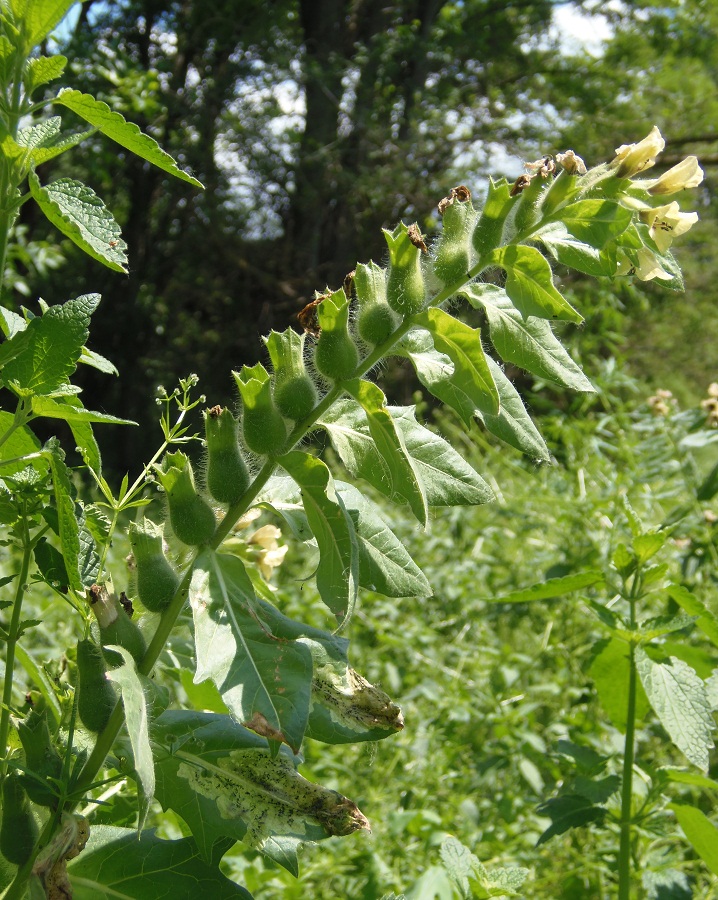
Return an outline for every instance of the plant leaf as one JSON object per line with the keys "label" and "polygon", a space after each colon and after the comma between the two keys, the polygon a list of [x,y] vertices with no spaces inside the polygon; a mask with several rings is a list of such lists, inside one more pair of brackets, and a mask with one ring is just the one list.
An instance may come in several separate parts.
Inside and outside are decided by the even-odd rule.
{"label": "plant leaf", "polygon": [[52,57],[44,56],[35,57],[28,60],[24,79],[27,92],[29,95],[38,87],[60,77],[63,73],[67,64],[67,58],[61,55],[51,56]]}
{"label": "plant leaf", "polygon": [[[571,234],[579,240],[601,250],[609,241],[614,240],[626,230],[632,221],[632,211],[612,200],[588,199],[579,201],[561,208],[556,214],[556,218],[560,220]],[[533,233],[532,238],[539,237],[541,233]]]}
{"label": "plant leaf", "polygon": [[670,584],[665,588],[668,594],[688,615],[696,617],[696,624],[714,645],[718,647],[718,619],[705,605],[702,601],[682,585]]}
{"label": "plant leaf", "polygon": [[110,109],[107,104],[77,90],[66,89],[60,92],[52,101],[70,109],[99,130],[104,135],[124,147],[132,153],[164,171],[196,187],[202,188],[202,184],[190,175],[178,168],[171,156],[161,149],[155,140],[142,132],[134,123],[126,121],[122,115]]}
{"label": "plant leaf", "polygon": [[500,411],[496,417],[477,412],[477,416],[483,423],[487,430],[506,443],[524,453],[536,461],[546,461],[550,459],[550,454],[544,441],[527,412],[522,399],[502,370],[499,364],[488,357],[488,361],[500,398]]}
{"label": "plant leaf", "polygon": [[59,536],[62,554],[65,561],[70,587],[81,593],[84,589],[80,574],[80,565],[81,553],[79,527],[75,512],[75,504],[73,498],[73,490],[68,471],[64,461],[64,457],[56,438],[52,438],[45,446],[52,473],[53,487],[58,517]]}
{"label": "plant leaf", "polygon": [[486,598],[488,602],[499,603],[519,603],[551,599],[588,587],[604,583],[604,575],[598,570],[591,570],[586,572],[573,574],[558,578],[551,579],[535,584],[528,588],[513,592],[505,596]]}
{"label": "plant leaf", "polygon": [[200,683],[209,678],[215,683],[232,714],[247,727],[271,739],[284,741],[297,751],[301,743],[308,717],[312,667],[311,654],[305,645],[275,635],[263,619],[253,587],[241,561],[237,557],[219,554],[207,549],[200,554],[195,563],[189,593],[194,620],[197,663],[194,682]]}
{"label": "plant leaf", "polygon": [[670,803],[667,807],[673,810],[679,823],[689,842],[714,875],[718,875],[718,830],[701,810],[695,807],[683,804]]}
{"label": "plant leaf", "polygon": [[497,265],[506,270],[506,292],[514,305],[525,318],[532,315],[540,318],[565,320],[576,323],[583,322],[582,317],[555,288],[549,263],[536,247],[510,245],[493,251],[486,260],[487,265]]}
{"label": "plant leaf", "polygon": [[214,900],[253,900],[250,893],[224,876],[217,866],[203,861],[194,839],[166,840],[158,838],[152,829],[138,835],[136,830],[93,824],[89,842],[83,851],[67,865],[73,892],[73,900],[150,900],[158,897],[158,889],[166,896],[183,897],[210,897]]}
{"label": "plant leaf", "polygon": [[159,716],[152,731],[157,750],[158,796],[164,808],[173,808],[187,821],[205,857],[209,857],[213,844],[225,835],[244,842],[266,854],[297,875],[296,849],[301,843],[349,833],[369,827],[367,821],[355,805],[341,794],[305,780],[296,772],[294,760],[284,747],[276,758],[271,758],[265,741],[235,723],[226,715],[180,711],[168,711]]}
{"label": "plant leaf", "polygon": [[[625,733],[627,722],[630,668],[629,644],[616,636],[597,641],[593,649],[593,658],[588,668],[588,675],[593,681],[601,703],[611,722],[621,733]],[[650,705],[642,686],[639,681],[636,686],[636,719],[641,722],[649,713]]]}
{"label": "plant leaf", "polygon": [[0,348],[0,357],[3,347],[12,346],[20,337],[22,346],[21,352],[12,359],[4,362],[1,372],[3,383],[16,393],[29,394],[51,394],[67,383],[69,377],[75,370],[77,361],[87,338],[90,318],[100,301],[99,294],[88,294],[47,309],[42,316],[33,317],[27,324],[26,329]]}
{"label": "plant leaf", "polygon": [[[491,490],[483,480],[447,442],[415,421],[414,407],[387,407],[401,432],[406,450],[413,460],[414,467],[421,479],[429,506],[477,505],[494,499]],[[340,400],[323,416],[320,423],[328,432],[333,445],[349,472],[356,477],[363,478],[388,497],[390,489],[381,459],[370,436],[365,414],[358,404],[350,400]]]}
{"label": "plant leaf", "polygon": [[[14,430],[12,434],[0,447],[0,476],[11,475],[23,469],[28,463],[21,460],[8,465],[3,461],[19,458],[31,454],[37,453],[41,447],[40,442],[29,428],[22,426]],[[0,411],[0,435],[4,435],[14,422],[14,414],[4,411]],[[40,457],[30,461],[33,466],[40,470],[45,470],[47,466],[47,461]]]}
{"label": "plant leaf", "polygon": [[615,275],[617,268],[617,253],[615,244],[609,244],[603,249],[599,249],[572,237],[564,224],[560,222],[554,222],[545,226],[532,235],[532,239],[539,239],[552,256],[561,264],[578,271],[596,277],[605,277]]}
{"label": "plant leaf", "polygon": [[301,490],[301,497],[307,519],[318,544],[320,557],[316,575],[316,584],[322,599],[340,622],[353,612],[357,597],[359,568],[357,541],[352,522],[336,492],[333,479],[327,466],[315,457],[300,451],[293,451],[279,459],[279,463],[297,483]]}
{"label": "plant leaf", "polygon": [[124,661],[121,666],[107,670],[107,677],[120,687],[125,714],[125,721],[132,749],[136,776],[141,790],[141,798],[138,822],[138,832],[142,832],[155,791],[155,775],[153,757],[149,737],[148,714],[143,686],[138,676],[133,658],[127,650],[118,645],[109,645],[110,649],[119,653]]}
{"label": "plant leaf", "polygon": [[29,49],[43,42],[47,36],[51,34],[77,0],[38,0],[38,2],[30,2],[26,4],[23,13],[25,25],[25,34]]}
{"label": "plant leaf", "polygon": [[29,173],[29,182],[32,195],[49,221],[63,234],[89,255],[113,270],[127,274],[127,244],[122,240],[120,227],[101,199],[89,187],[73,179],[61,178],[43,187],[34,171]]}
{"label": "plant leaf", "polygon": [[59,401],[46,396],[33,396],[32,401],[32,410],[35,416],[62,419],[72,424],[77,423],[98,423],[132,425],[138,424],[130,420],[121,419],[107,414],[85,409],[76,397],[64,397]]}
{"label": "plant leaf", "polygon": [[517,311],[503,289],[492,285],[471,284],[461,292],[475,308],[483,308],[488,320],[491,342],[504,362],[511,362],[527,372],[569,389],[586,392],[594,392],[595,390],[580,368],[571,358],[561,343],[554,335],[549,322],[532,316],[525,318]]}
{"label": "plant leaf", "polygon": [[475,408],[493,416],[499,412],[499,396],[484,354],[480,331],[465,324],[438,308],[430,308],[415,316],[412,321],[430,332],[436,349],[449,357],[454,367],[452,378],[453,383],[474,402]]}
{"label": "plant leaf", "polygon": [[365,412],[370,434],[385,466],[391,488],[391,499],[400,498],[408,503],[415,516],[422,525],[426,527],[428,508],[424,487],[411,458],[408,454],[402,436],[386,405],[386,399],[382,391],[373,383],[363,380],[347,382],[346,389],[360,404]]}
{"label": "plant leaf", "polygon": [[688,664],[674,657],[658,662],[654,661],[640,647],[636,649],[636,667],[650,704],[674,743],[692,763],[704,772],[708,772],[709,752],[714,746],[712,735],[715,725],[705,684]]}
{"label": "plant leaf", "polygon": [[584,826],[589,824],[602,822],[607,814],[605,807],[593,805],[587,798],[574,794],[567,794],[551,799],[537,808],[539,815],[549,817],[553,823],[542,833],[537,842],[537,847],[548,841],[551,837],[562,834],[573,828]]}

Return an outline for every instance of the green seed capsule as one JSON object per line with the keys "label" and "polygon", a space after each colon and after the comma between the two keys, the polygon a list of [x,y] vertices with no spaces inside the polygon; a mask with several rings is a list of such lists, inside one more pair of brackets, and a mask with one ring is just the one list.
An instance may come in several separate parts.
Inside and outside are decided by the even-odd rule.
{"label": "green seed capsule", "polygon": [[272,378],[260,362],[252,367],[243,366],[240,372],[232,372],[243,402],[242,429],[245,442],[251,451],[263,456],[277,455],[281,453],[287,438],[287,429],[283,418],[275,404],[272,392]]}
{"label": "green seed capsule", "polygon": [[18,723],[18,732],[25,756],[25,765],[28,771],[18,777],[30,799],[40,806],[53,807],[57,805],[57,794],[50,779],[57,779],[61,777],[63,762],[53,743],[48,724],[48,710],[41,699],[29,713],[25,720]]}
{"label": "green seed capsule", "polygon": [[449,196],[440,201],[438,208],[443,220],[443,230],[438,243],[434,265],[434,272],[444,285],[455,285],[466,281],[471,264],[471,240],[476,219],[476,213],[471,202],[471,195],[467,187],[460,186],[452,189]]}
{"label": "green seed capsule", "polygon": [[385,229],[383,231],[389,249],[390,265],[387,286],[387,299],[389,306],[404,319],[422,310],[425,302],[425,285],[420,261],[422,252],[426,252],[426,248],[418,226],[414,224],[408,227],[403,223],[399,223],[392,233]]}
{"label": "green seed capsule", "polygon": [[161,613],[168,607],[179,585],[180,578],[163,553],[163,528],[145,517],[141,524],[130,523],[129,538],[136,566],[136,584],[137,596],[145,608],[151,612]]}
{"label": "green seed capsule", "polygon": [[541,216],[542,204],[545,197],[549,183],[548,178],[537,173],[532,176],[529,185],[520,193],[520,199],[513,223],[517,236],[530,231],[539,221]]}
{"label": "green seed capsule", "polygon": [[472,241],[474,249],[480,257],[484,257],[501,244],[506,218],[513,207],[518,193],[512,195],[511,190],[505,178],[503,178],[496,182],[490,180],[488,195],[482,212],[474,231]]}
{"label": "green seed capsule", "polygon": [[[119,645],[129,652],[138,666],[146,653],[146,644],[143,634],[116,597],[108,593],[106,587],[94,584],[87,592],[91,608],[99,624],[101,645],[105,648],[109,645]],[[115,651],[103,649],[104,658],[110,667],[115,668],[125,663],[122,655]]]}
{"label": "green seed capsule", "polygon": [[105,661],[100,647],[91,640],[79,640],[77,647],[78,682],[78,700],[77,707],[80,720],[89,731],[98,733],[105,728],[117,702],[117,694],[111,682],[107,679]]}
{"label": "green seed capsule", "polygon": [[16,772],[9,772],[3,784],[3,797],[2,820],[0,827],[0,851],[7,861],[20,867],[30,859],[39,835],[39,830],[24,788]]}
{"label": "green seed capsule", "polygon": [[386,298],[386,271],[371,261],[369,264],[358,264],[355,273],[354,282],[359,308],[357,327],[360,337],[372,347],[384,342],[396,329],[399,323],[398,317],[388,305]]}
{"label": "green seed capsule", "polygon": [[348,330],[349,301],[342,287],[337,291],[328,293],[322,297],[317,309],[318,322],[321,330],[315,350],[315,365],[319,373],[332,381],[342,381],[352,377],[358,365],[359,359],[358,349]]}
{"label": "green seed capsule", "polygon": [[184,543],[194,547],[209,541],[216,530],[216,521],[213,509],[207,501],[198,493],[190,460],[182,451],[165,454],[161,467],[155,466],[158,477],[166,493],[168,503],[170,524],[177,538]]}
{"label": "green seed capsule", "polygon": [[204,412],[205,432],[208,455],[206,475],[207,487],[211,496],[220,503],[231,505],[241,498],[249,485],[250,479],[246,463],[239,449],[237,422],[229,409],[217,406]]}
{"label": "green seed capsule", "polygon": [[273,331],[264,340],[270,355],[274,372],[274,401],[277,408],[283,416],[293,421],[299,421],[309,415],[317,403],[317,389],[305,369],[304,356],[304,347],[306,334],[299,334],[292,329],[288,329],[281,333]]}

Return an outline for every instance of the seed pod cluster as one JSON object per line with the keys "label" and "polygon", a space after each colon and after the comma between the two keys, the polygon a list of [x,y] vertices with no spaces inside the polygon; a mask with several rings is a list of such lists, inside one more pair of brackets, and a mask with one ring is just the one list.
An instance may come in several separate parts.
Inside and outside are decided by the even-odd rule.
{"label": "seed pod cluster", "polygon": [[216,406],[204,412],[205,436],[208,453],[206,475],[207,488],[210,494],[217,502],[230,505],[236,502],[246,490],[250,481],[248,469],[239,447],[238,434],[238,423],[229,409]]}
{"label": "seed pod cluster", "polygon": [[136,589],[138,598],[149,612],[161,613],[168,607],[179,585],[179,576],[165,556],[163,548],[164,538],[162,526],[144,517],[142,523],[131,523],[129,530],[129,538],[136,566]]}
{"label": "seed pod cluster", "polygon": [[98,733],[106,727],[117,701],[117,696],[114,686],[107,678],[105,661],[100,646],[90,639],[78,640],[77,652],[78,680],[77,685],[78,696],[77,707],[79,717],[83,725],[91,732]]}
{"label": "seed pod cluster", "polygon": [[216,526],[214,511],[206,499],[197,491],[192,466],[188,456],[180,451],[166,454],[160,466],[154,466],[157,476],[165,491],[168,504],[170,524],[177,538],[184,543],[194,547],[209,541],[215,532]]}
{"label": "seed pod cluster", "polygon": [[243,403],[242,426],[243,439],[250,450],[261,456],[268,456],[280,454],[287,439],[287,428],[284,420],[274,401],[271,376],[260,362],[251,367],[243,366],[241,372],[232,372]]}

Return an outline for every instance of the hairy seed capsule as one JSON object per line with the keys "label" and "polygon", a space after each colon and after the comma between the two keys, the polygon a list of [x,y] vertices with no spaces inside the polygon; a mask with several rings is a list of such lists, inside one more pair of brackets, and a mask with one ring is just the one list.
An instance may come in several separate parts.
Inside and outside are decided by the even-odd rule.
{"label": "hairy seed capsule", "polygon": [[351,378],[356,370],[359,360],[358,350],[348,330],[349,301],[342,287],[338,291],[326,293],[317,309],[318,320],[321,330],[315,351],[315,364],[317,371],[328,379],[335,382]]}
{"label": "hairy seed capsule", "polygon": [[249,485],[250,479],[246,463],[239,449],[237,422],[229,409],[217,406],[204,412],[205,433],[208,455],[206,475],[207,487],[211,496],[220,503],[231,505],[241,498]]}
{"label": "hairy seed capsule", "polygon": [[[138,666],[146,653],[146,643],[142,632],[116,597],[109,594],[104,585],[93,585],[87,593],[91,608],[98,622],[100,633],[100,642],[105,649],[108,645],[117,645],[128,651]],[[115,651],[103,649],[104,658],[110,667],[115,668],[125,663],[122,655]]]}
{"label": "hairy seed capsule", "polygon": [[287,439],[287,429],[283,418],[275,404],[272,392],[272,378],[260,362],[252,367],[243,366],[241,371],[232,373],[241,396],[243,405],[242,425],[243,437],[248,448],[253,452],[263,456],[271,456],[280,454]]}
{"label": "hairy seed capsule", "polygon": [[198,493],[190,460],[182,451],[165,454],[161,467],[155,465],[155,470],[167,496],[170,524],[177,538],[184,543],[194,547],[210,541],[216,528],[216,522],[213,509],[205,499]]}
{"label": "hairy seed capsule", "polygon": [[57,805],[57,793],[50,779],[59,779],[62,772],[62,760],[53,743],[48,724],[48,710],[41,698],[30,711],[25,720],[18,723],[17,728],[25,756],[25,765],[28,772],[18,776],[30,800],[41,806],[52,807]]}
{"label": "hairy seed capsule", "polygon": [[77,707],[80,720],[89,731],[98,733],[105,728],[117,701],[117,694],[111,682],[107,679],[105,661],[100,647],[91,640],[84,639],[77,642],[78,688],[79,693]]}
{"label": "hairy seed capsule", "polygon": [[386,298],[386,271],[371,261],[369,264],[358,264],[355,273],[354,282],[359,308],[357,323],[357,329],[362,340],[374,347],[382,343],[398,328],[399,318],[388,305]]}
{"label": "hairy seed capsule", "polygon": [[274,373],[274,400],[277,408],[283,416],[293,421],[299,421],[309,415],[317,403],[317,391],[313,381],[306,372],[304,360],[304,348],[306,333],[299,334],[292,329],[287,329],[281,333],[273,331],[264,340],[270,356]]}
{"label": "hairy seed capsule", "polygon": [[161,613],[168,607],[179,585],[181,579],[163,553],[163,527],[144,517],[142,523],[130,523],[129,538],[136,566],[136,589],[138,598],[149,612]]}
{"label": "hairy seed capsule", "polygon": [[38,838],[39,830],[24,788],[16,772],[8,772],[3,785],[3,797],[2,820],[0,827],[0,851],[7,861],[18,866],[24,865],[30,858]]}
{"label": "hairy seed capsule", "polygon": [[407,226],[403,223],[399,223],[392,233],[385,229],[383,231],[389,249],[390,265],[387,286],[387,299],[389,306],[404,319],[422,310],[425,300],[425,287],[420,258],[422,253],[427,251],[417,224]]}
{"label": "hairy seed capsule", "polygon": [[506,218],[513,207],[518,194],[512,195],[507,180],[504,178],[496,182],[490,179],[488,194],[484,207],[474,231],[472,239],[473,246],[479,257],[484,257],[501,244]]}
{"label": "hairy seed capsule", "polygon": [[443,229],[437,245],[434,267],[435,273],[444,285],[453,285],[465,282],[471,265],[471,240],[476,219],[476,213],[471,202],[471,195],[467,187],[461,186],[452,189],[449,196],[441,201],[438,208],[443,220]]}

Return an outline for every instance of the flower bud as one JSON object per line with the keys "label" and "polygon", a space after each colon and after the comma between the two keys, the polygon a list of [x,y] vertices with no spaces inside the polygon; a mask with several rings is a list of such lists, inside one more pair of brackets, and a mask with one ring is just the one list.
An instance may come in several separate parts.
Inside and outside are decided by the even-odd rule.
{"label": "flower bud", "polygon": [[216,528],[216,522],[213,509],[197,490],[189,457],[180,451],[165,455],[161,466],[154,466],[158,478],[166,493],[169,511],[170,524],[177,538],[184,543],[194,547],[210,540]]}
{"label": "flower bud", "polygon": [[442,283],[447,286],[466,282],[471,264],[472,238],[476,217],[476,212],[472,204],[470,191],[464,185],[451,189],[450,194],[439,203],[438,209],[443,221],[443,229],[438,242],[434,266],[435,273]]}
{"label": "flower bud", "polygon": [[359,305],[357,324],[358,333],[362,339],[372,346],[383,343],[398,327],[399,319],[388,304],[386,298],[386,270],[372,262],[357,265],[354,278],[355,291]]}
{"label": "flower bud", "polygon": [[427,250],[417,224],[407,226],[402,222],[391,232],[384,228],[383,232],[389,248],[390,263],[387,287],[387,298],[389,306],[404,319],[422,310],[425,302],[425,289],[420,257]]}
{"label": "flower bud", "polygon": [[208,456],[206,474],[206,484],[210,494],[217,502],[232,505],[243,495],[249,485],[250,479],[246,463],[240,451],[238,439],[238,424],[230,410],[217,406],[204,412],[205,436]]}
{"label": "flower bud", "polygon": [[357,367],[359,360],[358,350],[348,330],[349,300],[341,287],[338,291],[329,293],[323,297],[317,308],[318,321],[321,330],[315,351],[315,365],[320,374],[332,381],[341,381],[352,377]]}
{"label": "flower bud", "polygon": [[636,144],[623,145],[616,149],[616,155],[609,165],[611,168],[615,168],[615,175],[619,178],[629,178],[654,165],[658,154],[665,148],[665,142],[658,128],[654,126],[648,136]]}
{"label": "flower bud", "polygon": [[317,402],[317,391],[314,383],[306,371],[304,360],[304,348],[306,333],[299,334],[289,327],[282,334],[272,330],[269,336],[263,339],[268,349],[274,372],[274,401],[281,414],[292,421],[299,421],[310,414]]}
{"label": "flower bud", "polygon": [[138,598],[148,611],[160,613],[168,607],[179,585],[179,577],[165,555],[163,548],[163,527],[144,517],[142,523],[130,523],[129,538],[136,566],[136,588]]}
{"label": "flower bud", "polygon": [[284,420],[273,399],[271,377],[262,364],[258,363],[252,367],[243,366],[241,372],[232,372],[243,402],[242,430],[245,443],[251,451],[260,455],[278,455],[282,450],[286,441],[287,429]]}
{"label": "flower bud", "polygon": [[474,231],[472,240],[473,246],[479,257],[484,257],[501,244],[505,222],[508,215],[515,203],[517,194],[512,196],[508,183],[505,178],[495,182],[490,179],[488,194],[484,207]]}

